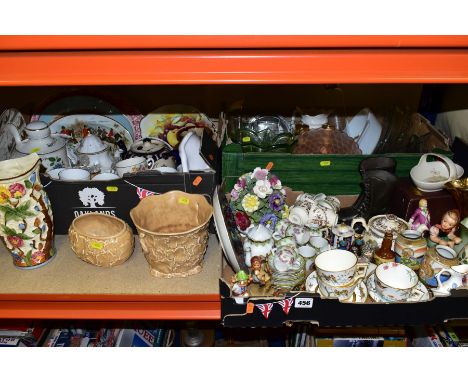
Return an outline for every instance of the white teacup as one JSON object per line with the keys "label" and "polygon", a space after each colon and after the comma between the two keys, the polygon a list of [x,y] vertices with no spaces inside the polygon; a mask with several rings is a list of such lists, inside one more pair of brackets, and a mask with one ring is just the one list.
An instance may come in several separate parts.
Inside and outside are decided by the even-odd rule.
{"label": "white teacup", "polygon": [[306,245],[298,247],[299,254],[305,259],[305,268],[307,273],[310,273],[310,269],[312,266],[314,262],[314,258],[316,255],[316,250],[312,247],[308,245]]}
{"label": "white teacup", "polygon": [[[134,157],[117,162],[116,166],[116,170],[119,177],[123,177],[124,174],[129,173],[136,173],[140,171],[148,170],[148,164],[147,160],[143,157]],[[154,164],[154,160],[152,163]]]}
{"label": "white teacup", "polygon": [[63,168],[55,168],[57,169],[53,169],[49,170],[46,172],[49,177],[54,180],[59,180],[59,173],[65,169]]}
{"label": "white teacup", "polygon": [[324,238],[320,236],[312,236],[309,241],[312,247],[314,247],[316,249],[317,253],[320,253],[325,251],[331,249],[329,244],[328,241]]}
{"label": "white teacup", "polygon": [[405,301],[414,294],[419,295],[421,299],[425,293],[415,288],[419,281],[417,274],[407,266],[400,263],[392,262],[379,264],[375,271],[375,285],[377,293],[386,301]]}
{"label": "white teacup", "polygon": [[347,299],[351,297],[355,289],[359,282],[359,279],[353,279],[350,283],[343,285],[331,285],[327,283],[318,277],[317,281],[320,291],[324,297],[329,298]]}
{"label": "white teacup", "polygon": [[59,179],[63,181],[83,181],[90,180],[90,173],[88,170],[77,168],[66,168],[59,172]]}
{"label": "white teacup", "polygon": [[341,286],[350,284],[360,279],[365,277],[368,264],[358,264],[358,258],[354,253],[345,250],[333,249],[320,253],[315,259],[315,264],[318,280],[322,279],[325,282],[330,285],[337,286]]}

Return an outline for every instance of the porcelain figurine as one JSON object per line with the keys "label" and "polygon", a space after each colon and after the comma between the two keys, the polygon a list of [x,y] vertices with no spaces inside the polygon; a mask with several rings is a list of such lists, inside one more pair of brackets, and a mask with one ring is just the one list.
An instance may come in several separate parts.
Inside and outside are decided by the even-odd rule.
{"label": "porcelain figurine", "polygon": [[40,182],[39,173],[40,157],[34,153],[23,157],[0,162],[0,239],[12,255],[14,265],[21,269],[30,269],[40,267],[53,258],[56,253],[54,246],[54,230],[52,210],[49,199]]}
{"label": "porcelain figurine", "polygon": [[362,255],[362,248],[364,244],[364,240],[365,226],[360,222],[357,223],[352,225],[352,227],[354,231],[354,237],[353,242],[351,246],[350,251],[356,254],[356,256],[361,257]]}
{"label": "porcelain figurine", "polygon": [[428,247],[433,247],[437,245],[444,245],[448,246],[452,248],[457,244],[461,243],[461,238],[455,235],[459,225],[460,221],[460,214],[457,209],[453,209],[446,212],[443,216],[440,224],[436,224],[430,228],[430,236],[428,242]]}
{"label": "porcelain figurine", "polygon": [[271,278],[270,274],[266,270],[266,264],[262,258],[258,256],[253,256],[251,259],[251,264],[250,271],[253,283],[259,283],[261,287],[265,286],[270,283]]}
{"label": "porcelain figurine", "polygon": [[231,289],[232,293],[233,296],[238,297],[249,297],[248,288],[252,281],[252,277],[250,276],[245,272],[241,270],[234,275],[233,275],[231,280],[232,284],[233,284]]}
{"label": "porcelain figurine", "polygon": [[[435,275],[437,282],[437,288],[433,289],[433,293],[437,296],[438,295],[445,296],[450,295],[450,290],[460,288],[464,286],[464,280],[468,273],[468,264],[464,264],[460,265],[453,266],[448,269],[443,269]],[[451,276],[444,281],[441,280],[442,274],[448,274]]]}
{"label": "porcelain figurine", "polygon": [[271,231],[263,225],[259,224],[260,225],[252,225],[245,231],[246,237],[244,241],[243,246],[245,254],[245,263],[247,267],[251,267],[251,261],[252,257],[257,256],[265,258],[270,253],[274,246],[274,242]]}
{"label": "porcelain figurine", "polygon": [[428,203],[426,199],[420,199],[418,204],[418,208],[414,212],[408,222],[410,223],[411,230],[416,230],[422,233],[430,229],[431,228],[430,219],[430,213],[428,209]]}
{"label": "porcelain figurine", "polygon": [[360,255],[362,258],[366,258],[368,262],[372,262],[375,254],[375,252],[379,247],[378,248],[378,243],[374,240],[366,240],[368,241],[364,241],[364,243],[361,248]]}
{"label": "porcelain figurine", "polygon": [[68,136],[61,134],[52,134],[48,125],[43,121],[32,122],[25,126],[24,130],[28,138],[22,141],[17,129],[14,125],[8,125],[9,131],[15,139],[15,151],[12,157],[17,158],[33,153],[37,153],[41,157],[41,162],[46,171],[58,168],[70,167],[69,155],[76,159],[72,154],[67,151],[66,145]]}

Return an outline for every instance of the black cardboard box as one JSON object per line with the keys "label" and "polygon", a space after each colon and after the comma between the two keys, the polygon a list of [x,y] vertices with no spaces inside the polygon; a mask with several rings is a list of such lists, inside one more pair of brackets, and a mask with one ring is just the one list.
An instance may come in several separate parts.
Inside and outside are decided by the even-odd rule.
{"label": "black cardboard box", "polygon": [[[468,289],[452,290],[451,296],[445,297],[434,297],[424,302],[380,303],[373,302],[369,297],[364,303],[343,303],[336,299],[322,299],[319,294],[300,290],[289,292],[277,297],[269,295],[256,285],[250,288],[250,297],[233,297],[231,293],[231,286],[230,281],[234,272],[223,255],[222,272],[219,279],[221,303],[221,322],[226,327],[279,327],[292,322],[311,322],[320,326],[340,327],[345,326],[419,325],[425,323],[436,324],[448,320],[460,318],[468,318]],[[240,265],[243,257],[242,246],[234,238],[230,237],[234,248],[237,261]],[[218,192],[222,212],[228,202],[222,186]],[[342,207],[352,203],[352,199],[348,197],[341,197]],[[242,268],[248,271],[243,263]]]}
{"label": "black cardboard box", "polygon": [[174,190],[184,191],[188,193],[203,194],[211,204],[213,194],[217,181],[217,174],[215,170],[217,165],[218,149],[215,142],[204,135],[202,141],[201,154],[212,169],[205,172],[173,173],[166,173],[162,174],[154,171],[141,172],[137,174],[127,174],[121,179],[109,181],[66,182],[52,180],[48,177],[42,176],[41,181],[50,199],[54,218],[55,234],[66,234],[74,218],[87,213],[96,212],[115,216],[124,220],[136,231],[129,214],[131,209],[139,203],[140,199],[139,193],[148,191],[156,193],[162,193]]}

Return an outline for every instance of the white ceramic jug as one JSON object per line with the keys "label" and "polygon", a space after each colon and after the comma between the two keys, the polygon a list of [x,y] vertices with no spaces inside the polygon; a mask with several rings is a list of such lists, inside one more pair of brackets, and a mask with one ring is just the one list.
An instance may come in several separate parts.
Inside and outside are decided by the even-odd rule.
{"label": "white ceramic jug", "polygon": [[[433,291],[434,295],[445,296],[450,295],[451,289],[456,289],[464,286],[463,282],[464,278],[468,273],[468,264],[464,264],[460,265],[457,265],[450,268],[445,268],[438,272],[435,276],[438,286]],[[441,280],[441,276],[443,273],[450,274],[450,277],[446,280],[442,282]]]}

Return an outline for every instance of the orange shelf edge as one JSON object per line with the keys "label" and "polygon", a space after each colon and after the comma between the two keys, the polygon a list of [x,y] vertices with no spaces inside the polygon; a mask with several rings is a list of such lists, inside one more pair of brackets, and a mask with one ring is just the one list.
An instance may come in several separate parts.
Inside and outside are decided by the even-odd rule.
{"label": "orange shelf edge", "polygon": [[305,84],[328,83],[468,83],[468,49],[355,49],[335,50],[257,50],[187,51],[174,50],[168,51],[107,51],[57,52],[0,52],[0,86],[96,85],[132,85],[185,84],[189,85],[204,84]]}
{"label": "orange shelf edge", "polygon": [[426,36],[422,35],[382,35],[378,36],[366,35],[261,35],[215,35],[211,36],[203,35],[168,35],[164,36],[136,35],[104,35],[98,36],[72,35],[66,36],[44,35],[11,35],[9,36],[0,36],[0,50],[93,50],[116,49],[228,49],[251,48],[257,49],[274,48],[384,48],[447,47],[468,47],[468,36],[458,35],[439,36],[435,35]]}
{"label": "orange shelf edge", "polygon": [[139,319],[164,320],[220,320],[220,295],[212,295],[194,296],[188,295],[176,297],[166,296],[92,296],[77,296],[73,297],[62,295],[39,296],[35,295],[23,295],[19,296],[11,295],[0,295],[0,319]]}

